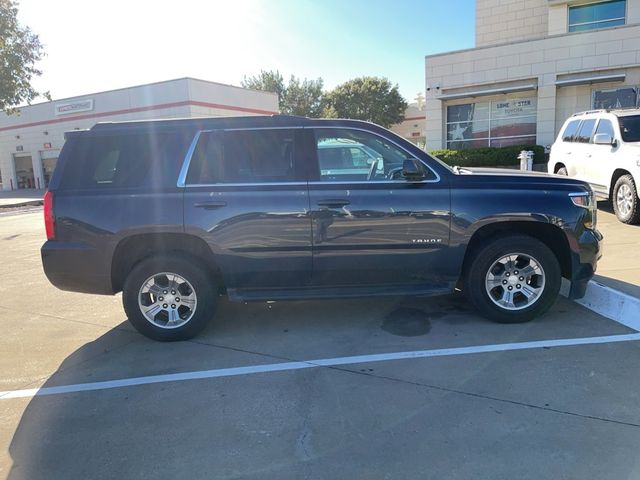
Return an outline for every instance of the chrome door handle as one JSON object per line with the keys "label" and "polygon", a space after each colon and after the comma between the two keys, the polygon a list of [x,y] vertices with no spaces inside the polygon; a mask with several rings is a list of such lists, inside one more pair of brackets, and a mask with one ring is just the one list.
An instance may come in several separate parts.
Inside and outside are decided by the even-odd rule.
{"label": "chrome door handle", "polygon": [[350,204],[350,201],[345,199],[322,199],[324,200],[319,200],[317,203],[318,206],[332,208],[341,208],[345,206]]}
{"label": "chrome door handle", "polygon": [[202,208],[206,210],[211,210],[221,208],[227,205],[225,201],[206,201],[202,202],[196,202],[193,206],[197,208]]}

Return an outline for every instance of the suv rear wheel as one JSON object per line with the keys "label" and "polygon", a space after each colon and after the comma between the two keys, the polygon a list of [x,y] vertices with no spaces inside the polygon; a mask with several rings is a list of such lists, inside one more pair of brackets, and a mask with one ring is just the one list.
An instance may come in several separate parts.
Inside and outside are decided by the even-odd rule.
{"label": "suv rear wheel", "polygon": [[640,211],[638,195],[633,177],[629,174],[620,177],[614,185],[612,202],[614,211],[618,219],[622,222],[628,224],[636,224],[640,223]]}
{"label": "suv rear wheel", "polygon": [[166,341],[186,340],[195,336],[205,327],[213,315],[216,301],[216,290],[206,272],[189,258],[178,254],[174,256],[156,256],[144,260],[134,267],[126,279],[123,290],[123,302],[125,311],[132,325],[142,334],[155,340]]}
{"label": "suv rear wheel", "polygon": [[557,298],[561,282],[561,270],[556,256],[545,244],[533,238],[522,235],[508,235],[498,239],[494,239],[484,244],[475,254],[465,280],[465,291],[474,305],[483,316],[500,323],[519,323],[529,321],[547,311],[553,304]]}

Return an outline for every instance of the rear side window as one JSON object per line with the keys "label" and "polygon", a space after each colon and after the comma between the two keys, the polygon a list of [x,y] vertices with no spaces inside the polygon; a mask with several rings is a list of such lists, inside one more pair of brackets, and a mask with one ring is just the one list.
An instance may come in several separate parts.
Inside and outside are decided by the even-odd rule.
{"label": "rear side window", "polygon": [[574,141],[581,143],[589,143],[591,139],[591,135],[593,131],[596,121],[596,119],[588,119],[583,121],[581,125],[578,133]]}
{"label": "rear side window", "polygon": [[180,163],[184,158],[188,137],[174,133],[107,135],[89,135],[79,138],[65,167],[61,183],[62,188],[73,189],[136,188],[136,187],[176,183]]}
{"label": "rear side window", "polygon": [[273,130],[251,130],[201,133],[198,143],[191,159],[187,180],[187,184],[248,183],[266,183],[295,181],[295,129],[275,129]]}
{"label": "rear side window", "polygon": [[566,142],[571,142],[575,140],[575,136],[578,130],[580,124],[580,120],[573,120],[568,124],[563,133],[562,140]]}

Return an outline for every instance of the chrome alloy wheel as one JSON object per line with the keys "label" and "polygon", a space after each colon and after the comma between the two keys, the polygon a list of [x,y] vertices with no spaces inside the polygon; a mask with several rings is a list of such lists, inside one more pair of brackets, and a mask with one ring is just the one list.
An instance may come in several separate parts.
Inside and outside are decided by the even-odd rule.
{"label": "chrome alloy wheel", "polygon": [[616,199],[616,203],[619,211],[622,216],[625,217],[630,213],[633,207],[633,196],[634,194],[631,188],[627,184],[623,183],[617,190]]}
{"label": "chrome alloy wheel", "polygon": [[511,253],[496,260],[488,271],[485,280],[485,287],[490,299],[498,306],[506,310],[515,311],[529,307],[539,300],[544,290],[545,284],[545,273],[539,262],[534,258],[528,255],[520,253]]}
{"label": "chrome alloy wheel", "polygon": [[184,278],[177,274],[169,272],[163,272],[152,275],[145,281],[139,291],[138,300],[138,305],[145,318],[153,325],[165,329],[173,329],[184,325],[193,317],[197,306],[197,297],[192,285]]}

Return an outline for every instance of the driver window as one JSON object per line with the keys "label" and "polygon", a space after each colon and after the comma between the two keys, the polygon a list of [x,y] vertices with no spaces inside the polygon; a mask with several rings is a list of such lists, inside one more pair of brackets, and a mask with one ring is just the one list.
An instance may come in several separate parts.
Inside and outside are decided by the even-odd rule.
{"label": "driver window", "polygon": [[320,129],[315,129],[319,175],[320,181],[327,182],[362,181],[380,181],[400,179],[404,159],[412,158],[409,154],[382,137],[371,133],[358,130],[344,129]]}
{"label": "driver window", "polygon": [[610,136],[612,140],[613,139],[615,138],[615,135],[612,122],[609,120],[605,119],[601,119],[598,124],[595,134],[606,134]]}

